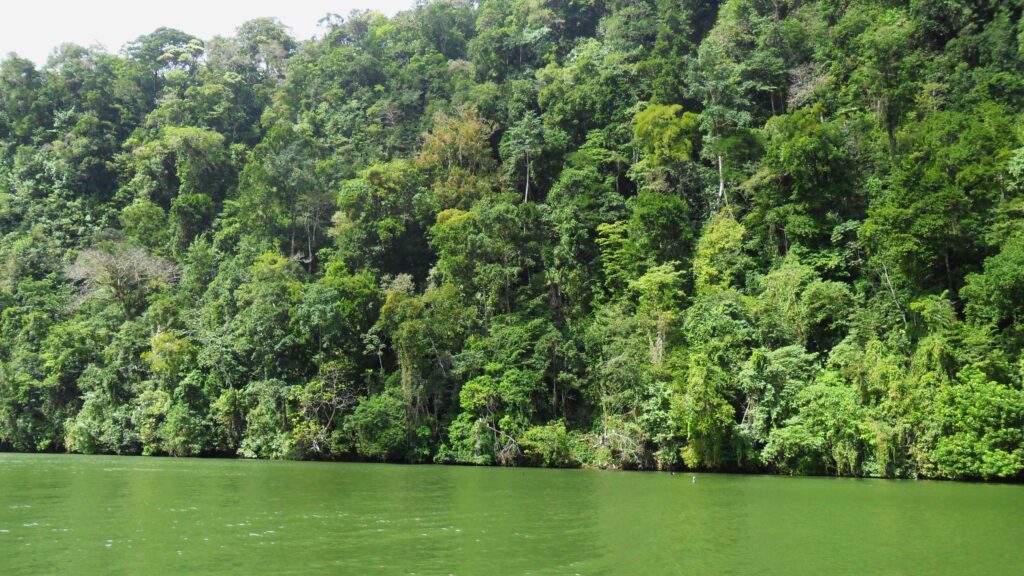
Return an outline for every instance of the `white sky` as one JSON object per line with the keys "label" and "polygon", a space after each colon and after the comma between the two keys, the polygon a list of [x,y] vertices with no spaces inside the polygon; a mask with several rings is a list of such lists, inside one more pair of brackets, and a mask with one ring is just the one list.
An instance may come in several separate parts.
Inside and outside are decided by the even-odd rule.
{"label": "white sky", "polygon": [[305,39],[323,32],[316,24],[326,13],[335,13],[346,17],[354,9],[370,9],[390,15],[413,7],[415,0],[106,0],[16,0],[4,5],[0,17],[0,60],[13,51],[42,65],[55,47],[67,42],[90,46],[100,43],[110,52],[117,53],[123,44],[162,26],[178,29],[204,39],[219,35],[230,36],[241,23],[256,17],[275,17],[291,28],[290,33],[298,39]]}

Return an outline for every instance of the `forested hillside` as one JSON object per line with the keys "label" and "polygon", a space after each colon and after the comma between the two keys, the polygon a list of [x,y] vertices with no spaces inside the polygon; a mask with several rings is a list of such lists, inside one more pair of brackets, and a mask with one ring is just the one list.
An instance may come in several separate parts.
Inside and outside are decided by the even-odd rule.
{"label": "forested hillside", "polygon": [[1020,1],[652,0],[440,0],[388,18],[372,12],[325,18],[322,38],[299,44],[274,20],[249,21],[231,38],[204,40],[162,28],[112,53],[65,44],[41,67],[11,54],[0,61],[0,449],[15,450],[637,468],[680,468],[878,476],[1021,479],[1024,466],[1024,5]]}

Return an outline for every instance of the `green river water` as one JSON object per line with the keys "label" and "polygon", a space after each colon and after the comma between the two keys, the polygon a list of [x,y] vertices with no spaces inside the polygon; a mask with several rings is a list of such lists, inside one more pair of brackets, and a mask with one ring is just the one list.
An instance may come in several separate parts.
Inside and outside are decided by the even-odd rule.
{"label": "green river water", "polygon": [[260,461],[0,454],[0,575],[43,574],[585,574],[881,574],[964,575],[1024,574],[1024,486],[927,482],[698,474],[683,474]]}

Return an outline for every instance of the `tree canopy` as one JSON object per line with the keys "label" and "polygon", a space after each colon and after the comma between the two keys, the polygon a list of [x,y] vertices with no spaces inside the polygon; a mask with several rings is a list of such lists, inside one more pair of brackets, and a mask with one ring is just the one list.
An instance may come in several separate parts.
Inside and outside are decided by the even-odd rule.
{"label": "tree canopy", "polygon": [[127,44],[119,54],[67,44],[40,66],[12,54],[0,59],[0,450],[15,450],[663,469],[681,468],[863,476],[1021,480],[1024,469],[1024,25],[1020,3],[836,2],[556,2],[431,0],[392,17],[369,11],[327,19],[322,37],[300,43],[272,18],[247,22],[232,37],[204,40],[164,27]]}

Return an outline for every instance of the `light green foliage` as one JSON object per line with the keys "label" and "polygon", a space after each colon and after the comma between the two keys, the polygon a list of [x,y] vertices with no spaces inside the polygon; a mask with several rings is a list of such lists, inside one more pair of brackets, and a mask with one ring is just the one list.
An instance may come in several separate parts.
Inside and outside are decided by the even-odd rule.
{"label": "light green foliage", "polygon": [[238,455],[248,458],[281,458],[287,455],[290,447],[290,438],[284,428],[286,393],[286,385],[281,380],[261,380],[248,383],[243,392],[243,401],[246,405],[245,420],[245,430],[238,448]]}
{"label": "light green foliage", "polygon": [[416,159],[418,163],[437,173],[433,184],[435,205],[438,210],[449,208],[468,208],[473,202],[492,190],[495,183],[488,177],[495,164],[489,140],[495,131],[494,126],[482,119],[474,107],[456,109],[452,115],[439,113],[435,115],[432,130],[424,135],[424,141]]}
{"label": "light green foliage", "polygon": [[1024,470],[1024,394],[1018,389],[990,381],[979,371],[968,368],[960,374],[959,382],[945,390],[942,397],[940,412],[945,434],[938,441],[932,457],[940,475],[952,478],[981,478],[986,479],[1012,477]]}
{"label": "light green foliage", "polygon": [[194,362],[195,349],[187,340],[181,339],[168,332],[161,332],[154,335],[151,340],[151,350],[142,354],[142,359],[149,364],[150,370],[160,381],[173,384],[181,375],[184,368]]}
{"label": "light green foliage", "polygon": [[541,466],[554,467],[574,467],[579,465],[577,453],[579,440],[567,431],[564,421],[556,421],[543,426],[534,426],[527,430],[520,441],[524,457],[528,463]]}
{"label": "light green foliage", "polygon": [[767,443],[770,434],[798,411],[797,397],[814,379],[818,368],[813,354],[809,354],[798,344],[772,350],[758,348],[753,351],[739,374],[740,384],[745,400],[738,431],[752,451],[746,456],[753,459],[759,457],[757,451]]}
{"label": "light green foliage", "polygon": [[123,229],[128,236],[141,245],[152,250],[157,250],[166,247],[168,238],[167,216],[165,210],[148,199],[138,199],[122,209],[119,215],[119,220]]}
{"label": "light green foliage", "polygon": [[131,170],[135,173],[126,186],[137,198],[150,200],[166,208],[179,194],[206,195],[218,199],[224,195],[228,159],[222,134],[193,127],[167,127],[162,130],[157,139],[142,144],[133,150]]}
{"label": "light green foliage", "polygon": [[693,265],[695,287],[698,292],[705,293],[733,287],[742,280],[748,258],[743,254],[743,244],[745,228],[735,220],[730,212],[726,211],[715,215],[705,228],[698,242]]}
{"label": "light green foliage", "polygon": [[655,163],[683,162],[689,159],[693,149],[692,135],[696,132],[699,117],[691,112],[680,113],[683,108],[679,105],[651,105],[635,115],[634,137],[640,144],[641,150]]}
{"label": "light green foliage", "polygon": [[847,386],[832,373],[825,373],[818,381],[800,391],[796,398],[799,408],[798,414],[789,419],[771,433],[761,456],[766,460],[776,462],[782,470],[797,473],[815,473],[858,474],[869,441],[868,424],[865,409],[860,405],[855,389]]}
{"label": "light green foliage", "polygon": [[665,354],[666,341],[668,333],[678,319],[682,296],[681,281],[681,271],[676,270],[673,262],[653,267],[636,280],[630,282],[629,287],[637,296],[636,314],[640,324],[648,331],[651,361],[656,365],[661,363]]}
{"label": "light green foliage", "polygon": [[841,339],[849,323],[847,312],[854,304],[854,298],[848,286],[842,282],[824,281],[814,269],[801,262],[796,254],[790,253],[765,275],[756,279],[754,289],[760,292],[749,303],[751,312],[755,317],[760,332],[759,339],[769,345],[783,345],[797,343],[804,346],[828,349]]}

